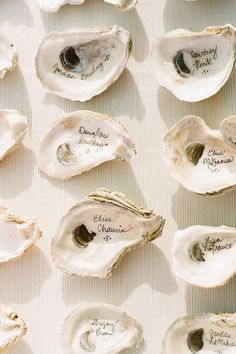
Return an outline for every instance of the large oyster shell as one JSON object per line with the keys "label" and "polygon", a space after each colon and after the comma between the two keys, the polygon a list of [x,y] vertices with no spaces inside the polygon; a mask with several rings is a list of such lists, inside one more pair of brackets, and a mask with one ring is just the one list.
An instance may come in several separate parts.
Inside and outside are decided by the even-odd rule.
{"label": "large oyster shell", "polygon": [[2,353],[7,351],[19,340],[26,334],[27,328],[25,323],[12,309],[5,305],[1,304],[0,305],[0,352]]}
{"label": "large oyster shell", "polygon": [[31,247],[37,242],[41,235],[41,231],[39,229],[35,220],[31,219],[23,219],[13,214],[6,208],[0,206],[0,231],[1,235],[0,242],[0,263],[7,262],[15,259],[21,256]]}
{"label": "large oyster shell", "polygon": [[143,339],[143,330],[141,325],[134,319],[128,315],[122,310],[112,305],[104,304],[91,304],[86,306],[81,307],[77,310],[73,311],[67,318],[64,323],[61,334],[63,352],[66,354],[88,353],[109,354],[117,354],[125,349],[133,347],[139,347]]}
{"label": "large oyster shell", "polygon": [[216,195],[222,193],[231,188],[235,188],[236,182],[236,116],[234,116],[224,119],[221,124],[220,130],[212,130],[205,124],[204,120],[196,116],[186,116],[171,128],[164,138],[164,159],[169,169],[172,176],[187,189],[199,194],[211,194]]}
{"label": "large oyster shell", "polygon": [[116,26],[109,28],[86,30],[79,30],[64,32],[51,32],[44,38],[39,48],[36,60],[36,64],[37,74],[43,85],[46,88],[59,96],[73,100],[84,101],[88,100],[106,90],[120,76],[124,69],[130,53],[132,43],[130,34],[122,28]]}
{"label": "large oyster shell", "polygon": [[195,102],[203,100],[217,93],[229,78],[235,63],[236,43],[236,29],[231,25],[215,26],[206,28],[203,32],[191,32],[186,30],[180,29],[169,32],[159,38],[153,42],[152,50],[153,64],[155,73],[160,84],[168,89],[178,98],[184,101]]}
{"label": "large oyster shell", "polygon": [[135,146],[126,131],[117,120],[110,116],[90,111],[77,111],[69,114],[55,122],[43,136],[39,144],[37,152],[37,162],[39,169],[46,173],[47,175],[55,178],[64,179],[73,177],[91,169],[107,161],[116,159],[123,160],[128,160],[136,154]]}
{"label": "large oyster shell", "polygon": [[236,228],[233,228],[225,226],[215,227],[198,225],[189,227],[186,229],[177,231],[174,236],[172,252],[173,265],[173,269],[176,274],[189,283],[195,285],[202,287],[214,287],[224,285],[236,272]]}
{"label": "large oyster shell", "polygon": [[161,354],[213,354],[217,353],[228,354],[235,354],[236,350],[236,314],[217,314],[208,313],[204,314],[199,314],[191,316],[179,318],[169,327],[166,333]]}
{"label": "large oyster shell", "polygon": [[160,236],[164,225],[164,220],[162,216],[152,211],[139,208],[126,198],[124,194],[110,191],[106,189],[99,189],[71,208],[61,221],[56,234],[52,242],[52,255],[56,266],[61,270],[69,274],[104,278],[110,275],[112,271],[118,264],[124,254]]}
{"label": "large oyster shell", "polygon": [[23,116],[14,110],[1,110],[0,113],[0,161],[4,159],[5,156],[16,148],[23,139],[26,134],[28,130],[28,125],[27,118]]}
{"label": "large oyster shell", "polygon": [[1,33],[0,34],[0,80],[4,77],[6,73],[13,70],[16,66],[18,62],[18,56],[17,51],[14,45],[6,36]]}

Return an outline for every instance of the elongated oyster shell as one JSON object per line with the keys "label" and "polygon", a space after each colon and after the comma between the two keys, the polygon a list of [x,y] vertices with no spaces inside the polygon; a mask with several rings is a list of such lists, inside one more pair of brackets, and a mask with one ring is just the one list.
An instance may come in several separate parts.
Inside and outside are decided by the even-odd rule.
{"label": "elongated oyster shell", "polygon": [[161,354],[213,354],[217,353],[228,354],[234,354],[236,351],[236,314],[219,314],[207,313],[205,314],[199,314],[180,318],[171,324],[166,333]]}
{"label": "elongated oyster shell", "polygon": [[98,189],[72,208],[62,219],[52,243],[52,255],[56,266],[61,270],[69,274],[104,278],[110,275],[112,271],[118,264],[124,254],[160,236],[164,225],[164,220],[162,216],[152,211],[139,208],[130,201],[126,199],[125,195],[117,192],[112,192],[106,189]]}
{"label": "elongated oyster shell", "polygon": [[37,163],[39,168],[49,176],[56,178],[63,179],[69,178],[89,170],[107,161],[117,159],[124,160],[128,160],[136,154],[135,146],[128,135],[126,131],[117,120],[110,116],[90,111],[77,111],[69,114],[55,122],[43,136],[39,144],[37,152]]}
{"label": "elongated oyster shell", "polygon": [[222,193],[231,188],[235,188],[236,182],[236,116],[234,116],[224,119],[221,124],[220,130],[211,130],[205,123],[203,119],[195,116],[186,116],[171,128],[164,138],[165,149],[164,150],[164,159],[169,169],[172,176],[187,189],[199,194],[211,194],[216,195]]}
{"label": "elongated oyster shell", "polygon": [[172,251],[173,267],[175,273],[189,283],[195,285],[202,287],[214,287],[224,285],[236,272],[236,228],[226,227],[227,226],[213,227],[196,225],[183,230],[180,230],[175,233],[174,238]]}
{"label": "elongated oyster shell", "polygon": [[120,76],[124,69],[130,53],[132,43],[130,34],[122,28],[115,26],[112,28],[108,28],[88,30],[80,30],[65,32],[51,32],[44,38],[39,48],[36,60],[36,64],[37,74],[43,85],[45,87],[57,95],[63,97],[73,100],[86,101],[106,90]]}
{"label": "elongated oyster shell", "polygon": [[[86,0],[38,0],[39,5],[42,10],[49,13],[53,12],[57,12],[60,8],[61,7],[67,4],[70,5],[79,5],[83,4]],[[132,8],[136,5],[137,1],[138,0],[104,0],[105,2],[113,5],[117,8],[122,11],[126,11]]]}
{"label": "elongated oyster shell", "polygon": [[27,328],[25,323],[12,309],[5,305],[1,304],[0,305],[0,352],[2,353],[7,351],[19,340],[26,334]]}
{"label": "elongated oyster shell", "polygon": [[27,118],[21,115],[15,110],[1,110],[0,113],[0,161],[3,160],[6,155],[14,150],[24,138],[28,130],[28,125]]}
{"label": "elongated oyster shell", "polygon": [[81,307],[77,310],[73,311],[67,318],[64,323],[61,334],[63,352],[66,354],[89,353],[108,354],[117,354],[125,349],[133,347],[139,347],[143,339],[143,330],[141,325],[134,319],[128,315],[122,310],[112,305],[104,304],[91,304],[86,306]]}
{"label": "elongated oyster shell", "polygon": [[18,62],[18,55],[15,47],[9,39],[4,35],[0,33],[0,80],[4,77],[6,73],[13,70],[16,66]]}
{"label": "elongated oyster shell", "polygon": [[202,32],[192,32],[181,29],[175,30],[164,35],[153,42],[152,53],[155,73],[160,84],[168,89],[178,98],[184,101],[195,102],[203,100],[217,93],[228,79],[235,65],[236,43],[236,29],[231,25],[226,25],[221,27],[217,26],[208,27]]}
{"label": "elongated oyster shell", "polygon": [[37,242],[41,235],[41,231],[39,229],[35,220],[31,219],[23,219],[13,214],[6,208],[0,206],[0,231],[1,235],[0,242],[0,263],[7,262],[15,259],[21,256],[31,247]]}

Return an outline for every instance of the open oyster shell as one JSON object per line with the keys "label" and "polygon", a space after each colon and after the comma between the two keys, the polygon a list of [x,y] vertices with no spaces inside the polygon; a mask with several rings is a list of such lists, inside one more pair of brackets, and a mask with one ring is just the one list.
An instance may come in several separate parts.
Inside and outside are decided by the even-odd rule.
{"label": "open oyster shell", "polygon": [[31,247],[36,243],[41,236],[41,232],[38,227],[36,222],[32,219],[23,219],[13,214],[6,208],[0,206],[0,231],[1,235],[0,242],[0,263],[7,262],[15,259],[21,256]]}
{"label": "open oyster shell", "polygon": [[204,120],[196,116],[186,116],[171,128],[164,138],[165,147],[163,152],[165,161],[169,169],[172,176],[187,189],[199,194],[209,194],[216,195],[222,193],[231,188],[235,188],[236,182],[236,116],[234,116],[224,119],[221,124],[220,130],[212,130],[205,124]]}
{"label": "open oyster shell", "polygon": [[69,114],[55,122],[43,136],[39,144],[37,152],[37,163],[40,170],[44,172],[49,176],[61,179],[66,179],[78,175],[95,167],[107,161],[116,159],[123,160],[128,160],[136,154],[135,146],[126,131],[119,122],[110,116],[90,111],[77,111]]}
{"label": "open oyster shell", "polygon": [[106,90],[110,85],[116,81],[123,71],[130,54],[132,41],[129,33],[122,28],[115,26],[112,28],[108,28],[87,30],[80,30],[65,32],[51,32],[44,38],[39,48],[36,60],[36,66],[37,74],[44,87],[59,96],[73,100],[86,101]]}
{"label": "open oyster shell", "polygon": [[18,62],[18,56],[17,51],[14,45],[6,36],[1,33],[0,34],[0,80],[4,77],[6,73],[13,70],[16,66]]}
{"label": "open oyster shell", "polygon": [[230,75],[235,64],[236,42],[236,29],[231,25],[215,26],[206,28],[203,32],[191,32],[186,30],[180,29],[169,32],[154,41],[152,47],[153,67],[160,85],[165,87],[181,100],[191,102],[195,102],[203,100],[217,93],[226,82]]}
{"label": "open oyster shell", "polygon": [[28,130],[28,125],[27,118],[23,116],[14,110],[0,110],[0,161],[3,160],[6,155],[14,150],[24,138]]}
{"label": "open oyster shell", "polygon": [[[39,5],[42,10],[49,13],[53,12],[57,12],[60,8],[61,7],[67,4],[70,5],[79,5],[83,4],[86,0],[38,0]],[[136,5],[137,1],[138,0],[104,0],[105,2],[113,5],[117,8],[122,11],[126,11],[132,8]]]}
{"label": "open oyster shell", "polygon": [[118,264],[124,254],[160,236],[164,225],[164,220],[162,216],[150,210],[145,210],[136,206],[130,201],[126,199],[125,195],[117,192],[112,192],[106,189],[98,189],[72,208],[69,211],[62,219],[52,243],[52,248],[51,252],[56,266],[61,270],[69,274],[104,278],[110,275],[112,271]]}
{"label": "open oyster shell", "polygon": [[197,225],[189,227],[186,229],[177,231],[174,236],[172,251],[173,269],[175,274],[191,284],[202,287],[215,287],[223,285],[236,273],[236,228],[233,228],[225,226],[215,227]]}
{"label": "open oyster shell", "polygon": [[0,351],[1,353],[5,353],[19,340],[26,334],[27,328],[25,323],[12,309],[5,305],[1,304],[0,305]]}
{"label": "open oyster shell", "polygon": [[63,352],[66,354],[88,353],[109,354],[115,354],[119,353],[125,349],[135,347],[139,347],[143,339],[143,330],[141,325],[134,319],[128,315],[122,310],[112,305],[104,304],[91,304],[86,306],[81,307],[70,314],[65,321],[62,330],[61,335]]}
{"label": "open oyster shell", "polygon": [[199,314],[191,316],[179,318],[169,327],[166,333],[161,354],[213,354],[217,353],[228,354],[234,354],[236,351],[236,314],[217,314],[208,313],[204,314]]}

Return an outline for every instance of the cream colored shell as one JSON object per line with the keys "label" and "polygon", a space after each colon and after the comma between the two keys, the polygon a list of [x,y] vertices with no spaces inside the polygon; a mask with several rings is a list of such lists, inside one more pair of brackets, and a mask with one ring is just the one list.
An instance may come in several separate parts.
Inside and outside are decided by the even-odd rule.
{"label": "cream colored shell", "polygon": [[6,73],[13,70],[16,66],[18,62],[18,56],[17,51],[14,45],[6,36],[1,33],[0,34],[0,80],[4,77]]}

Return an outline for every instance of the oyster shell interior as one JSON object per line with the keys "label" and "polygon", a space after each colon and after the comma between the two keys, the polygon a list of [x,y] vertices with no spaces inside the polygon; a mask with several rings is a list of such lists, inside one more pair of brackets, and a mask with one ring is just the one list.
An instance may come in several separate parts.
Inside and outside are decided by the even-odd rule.
{"label": "oyster shell interior", "polygon": [[189,283],[201,287],[214,287],[224,285],[236,272],[236,229],[234,228],[223,226],[219,227],[215,227],[196,225],[183,230],[180,230],[175,233],[172,250],[173,266],[174,272],[183,279]]}
{"label": "oyster shell interior", "polygon": [[36,222],[32,219],[23,219],[13,214],[6,208],[0,207],[0,231],[1,235],[0,242],[0,263],[7,262],[14,259],[18,258],[23,255],[26,251],[36,243],[41,236],[41,232],[38,227]]}
{"label": "oyster shell interior", "polygon": [[4,77],[6,73],[13,70],[16,66],[18,62],[18,56],[17,51],[14,45],[6,36],[1,33],[0,34],[0,80]]}
{"label": "oyster shell interior", "polygon": [[89,170],[107,161],[116,159],[123,160],[128,160],[136,154],[135,146],[128,135],[126,131],[119,122],[110,116],[90,111],[76,111],[56,121],[43,136],[39,144],[37,152],[37,163],[39,168],[49,176],[56,178],[63,179],[69,178]]}
{"label": "oyster shell interior", "polygon": [[36,64],[37,74],[44,87],[50,91],[60,96],[73,100],[84,101],[88,100],[106,90],[120,76],[124,69],[130,53],[131,47],[131,36],[125,29],[115,26],[112,28],[108,28],[89,30],[81,30],[66,32],[51,32],[44,38],[39,48],[36,60]]}
{"label": "oyster shell interior", "polygon": [[213,130],[209,128],[201,118],[194,116],[186,116],[171,128],[164,138],[164,159],[169,169],[172,176],[187,189],[199,194],[212,194],[214,195],[222,193],[227,190],[236,186],[236,116],[234,116],[224,119],[221,124],[220,130]]}
{"label": "oyster shell interior", "polygon": [[232,354],[236,352],[236,314],[220,314],[218,315],[210,313],[206,313],[177,319],[168,329],[166,333],[161,354],[168,354],[172,353],[177,354],[213,354],[217,353],[228,354]]}
{"label": "oyster shell interior", "polygon": [[105,304],[92,304],[90,305],[84,306],[72,312],[67,318],[64,323],[61,334],[63,352],[66,354],[89,353],[108,354],[115,354],[119,353],[125,349],[133,347],[139,347],[143,339],[143,332],[142,327],[138,322],[128,315],[122,310],[114,306]]}
{"label": "oyster shell interior", "polygon": [[1,110],[0,113],[0,161],[3,160],[6,155],[15,149],[25,136],[28,130],[28,125],[27,118],[21,115],[15,110]]}
{"label": "oyster shell interior", "polygon": [[181,100],[191,102],[195,102],[203,100],[217,93],[228,79],[234,67],[235,62],[236,44],[236,33],[235,28],[231,25],[215,26],[206,28],[203,32],[191,32],[186,30],[180,29],[169,32],[159,38],[153,42],[152,49],[153,67],[157,77],[158,83],[171,91],[175,96]]}
{"label": "oyster shell interior", "polygon": [[152,211],[139,208],[126,198],[123,194],[110,191],[106,189],[99,189],[77,204],[63,217],[57,230],[56,236],[53,239],[51,252],[56,266],[61,270],[69,274],[104,278],[111,274],[112,270],[117,266],[124,254],[160,236],[164,225],[164,220],[162,216]]}

